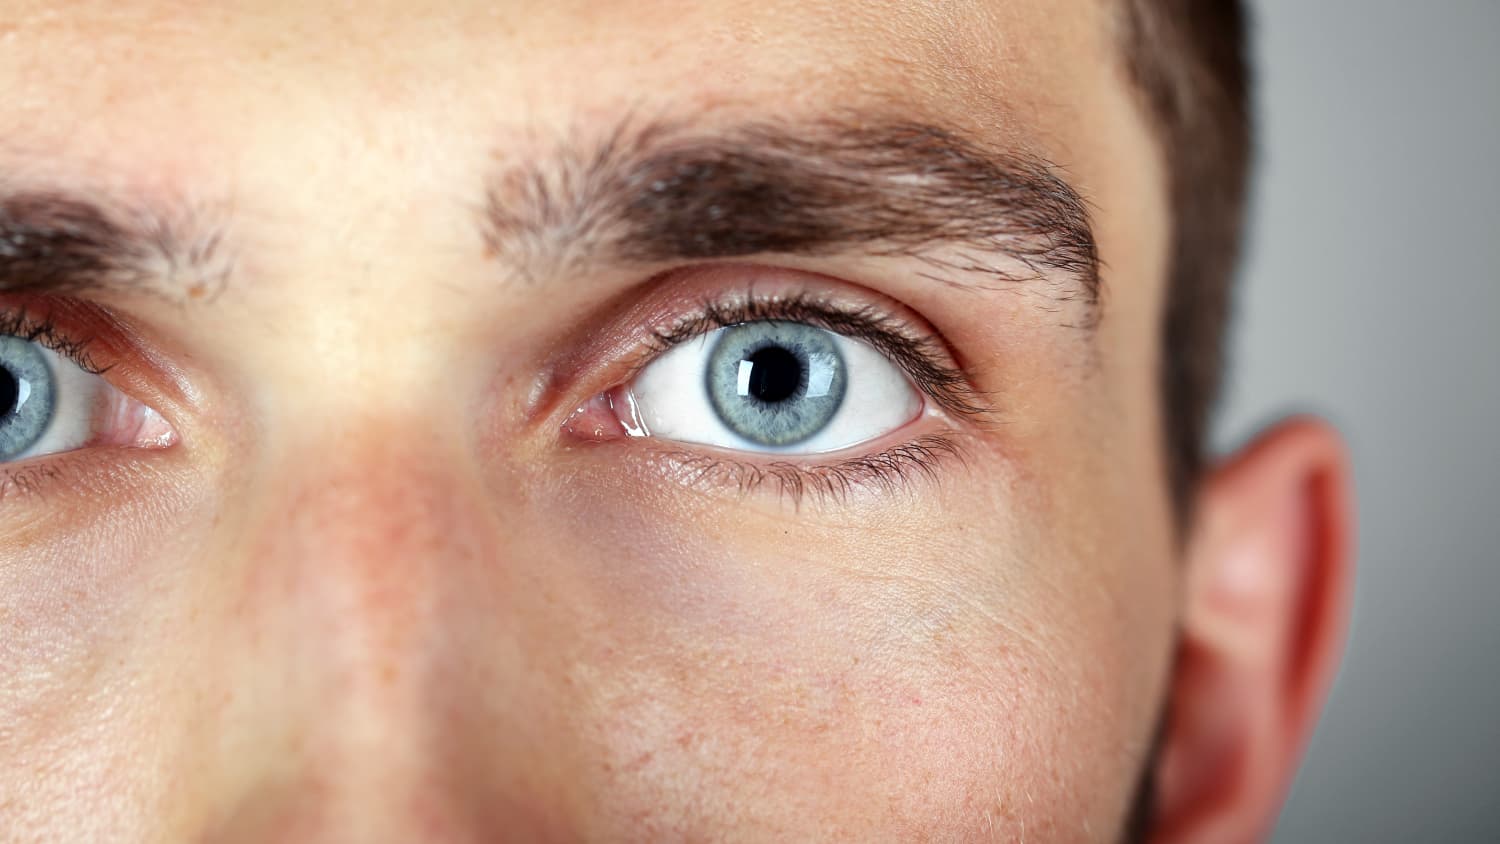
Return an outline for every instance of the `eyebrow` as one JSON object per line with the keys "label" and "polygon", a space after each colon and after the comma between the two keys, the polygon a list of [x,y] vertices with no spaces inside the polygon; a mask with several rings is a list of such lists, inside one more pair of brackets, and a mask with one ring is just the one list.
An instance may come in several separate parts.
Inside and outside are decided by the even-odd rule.
{"label": "eyebrow", "polygon": [[199,298],[221,289],[231,271],[231,263],[221,249],[223,231],[208,226],[203,214],[129,207],[97,193],[77,194],[53,187],[0,191],[0,292],[34,292],[68,294],[103,289],[150,292],[169,297]]}
{"label": "eyebrow", "polygon": [[876,256],[921,258],[932,279],[957,286],[988,288],[1036,282],[1049,298],[1084,301],[1092,314],[1099,300],[1099,261],[1087,204],[1053,164],[1025,152],[990,150],[954,131],[925,123],[855,120],[824,119],[809,124],[751,123],[711,133],[687,131],[662,121],[638,125],[625,120],[597,144],[568,143],[551,155],[508,166],[492,181],[487,193],[484,236],[489,250],[533,277],[597,261],[653,262],[742,257],[765,253],[818,256],[855,252]]}
{"label": "eyebrow", "polygon": [[[1087,204],[1053,164],[1029,153],[988,149],[955,131],[924,123],[828,119],[807,123],[752,122],[713,132],[690,132],[677,123],[622,121],[597,144],[568,143],[549,155],[510,164],[486,185],[481,227],[486,249],[531,279],[597,262],[655,263],[771,254],[821,256],[851,253],[921,259],[928,279],[956,287],[978,289],[1024,286],[1052,300],[1084,302],[1089,325],[1097,320],[1099,262]],[[96,289],[147,291],[178,300],[214,295],[225,286],[235,263],[223,246],[224,230],[190,209],[140,208],[86,192],[0,187],[0,292],[73,293]]]}

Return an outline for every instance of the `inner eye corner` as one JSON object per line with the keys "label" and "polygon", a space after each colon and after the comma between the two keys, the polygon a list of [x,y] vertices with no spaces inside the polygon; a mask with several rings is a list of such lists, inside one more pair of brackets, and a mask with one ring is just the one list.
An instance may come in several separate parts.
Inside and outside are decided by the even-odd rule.
{"label": "inner eye corner", "polygon": [[173,446],[181,439],[163,414],[104,377],[107,368],[92,366],[85,347],[69,342],[57,329],[47,328],[45,341],[36,330],[24,334],[0,333],[0,465],[27,463],[56,455],[107,447],[132,447],[157,450]]}

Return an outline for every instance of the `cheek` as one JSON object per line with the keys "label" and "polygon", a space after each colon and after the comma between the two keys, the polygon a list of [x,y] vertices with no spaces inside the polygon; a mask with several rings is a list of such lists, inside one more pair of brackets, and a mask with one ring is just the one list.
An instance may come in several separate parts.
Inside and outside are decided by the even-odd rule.
{"label": "cheek", "polygon": [[[629,485],[521,483],[490,491],[385,451],[324,457],[317,483],[273,486],[291,499],[252,519],[242,505],[217,514],[156,490],[121,497],[139,503],[77,522],[69,542],[48,544],[41,529],[1,546],[0,655],[26,671],[0,673],[0,758],[22,761],[30,822],[82,813],[118,825],[110,811],[193,830],[208,816],[238,819],[258,800],[272,819],[301,817],[314,824],[339,800],[367,815],[371,794],[397,807],[403,794],[516,831],[523,820],[566,837],[853,839],[968,838],[1075,840],[1116,823],[1145,729],[1137,703],[1147,682],[1125,670],[1133,653],[1152,649],[1112,609],[1121,591],[1115,567],[1060,550],[1037,519],[972,504],[1007,500],[1005,490],[972,488],[846,511],[838,522],[821,513]],[[377,745],[361,743],[361,724],[382,737]],[[366,791],[324,792],[356,782]]]}
{"label": "cheek", "polygon": [[[100,471],[83,457],[58,460],[52,486],[24,498],[7,498],[0,513],[0,761],[0,828],[78,839],[153,839],[163,794],[156,774],[161,734],[156,722],[170,694],[157,677],[170,671],[173,655],[155,645],[183,639],[185,629],[170,608],[176,599],[174,565],[188,557],[162,538],[176,535],[175,527],[209,517],[190,506],[196,496],[187,475],[176,475],[158,461]],[[81,476],[90,479],[86,491],[63,487]]]}
{"label": "cheek", "polygon": [[[570,669],[569,686],[579,691],[576,728],[591,764],[584,779],[603,807],[601,829],[644,825],[660,836],[700,833],[725,826],[766,835],[889,836],[893,831],[960,836],[985,832],[1071,841],[1110,824],[1133,772],[1128,681],[1119,671],[1127,645],[1112,631],[1090,626],[1091,608],[1055,603],[1059,596],[1032,573],[1054,567],[1036,551],[1006,550],[1015,538],[976,530],[927,512],[881,529],[809,531],[808,519],[766,520],[741,511],[665,521],[680,527],[643,531],[637,519],[600,516],[592,522],[611,543],[606,631],[584,648]],[[651,535],[638,543],[625,538],[633,532]]]}
{"label": "cheek", "polygon": [[102,471],[87,457],[72,457],[35,471],[25,494],[11,494],[9,471],[0,490],[0,725],[17,721],[3,716],[33,705],[54,712],[61,699],[76,699],[97,684],[98,676],[150,634],[140,622],[141,608],[166,593],[173,578],[161,559],[172,558],[161,539],[174,533],[164,526],[181,522],[192,498],[187,481],[146,462]]}

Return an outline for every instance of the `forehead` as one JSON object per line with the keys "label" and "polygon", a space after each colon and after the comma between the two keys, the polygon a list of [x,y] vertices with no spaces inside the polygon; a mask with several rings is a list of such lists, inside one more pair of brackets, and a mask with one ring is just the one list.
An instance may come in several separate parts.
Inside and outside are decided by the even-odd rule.
{"label": "forehead", "polygon": [[423,244],[422,256],[455,255],[472,248],[472,232],[436,210],[481,204],[484,178],[518,161],[546,160],[560,138],[582,138],[584,148],[629,117],[682,122],[704,131],[746,120],[808,121],[837,112],[946,126],[997,148],[1052,162],[1092,209],[1109,307],[1138,337],[1117,338],[1142,360],[1160,291],[1167,228],[1161,162],[1123,72],[1108,2],[1101,0],[1040,0],[811,2],[804,0],[465,2],[265,2],[237,5],[150,0],[1,0],[0,178],[83,187],[178,207],[231,208],[261,242],[284,248],[267,262],[355,253],[392,260],[391,243]]}
{"label": "forehead", "polygon": [[175,137],[179,156],[195,146],[219,147],[313,113],[344,130],[344,138],[419,143],[422,131],[503,132],[508,128],[573,124],[624,110],[694,113],[749,107],[809,113],[845,105],[876,105],[1040,145],[1066,143],[1113,53],[1106,17],[1094,0],[999,0],[934,3],[891,0],[876,2],[670,2],[663,0],[479,3],[255,3],[248,9],[187,2],[37,2],[8,2],[0,74],[10,81],[5,108],[14,124],[30,128],[22,138],[49,149],[107,131],[111,146],[160,151],[163,131]]}

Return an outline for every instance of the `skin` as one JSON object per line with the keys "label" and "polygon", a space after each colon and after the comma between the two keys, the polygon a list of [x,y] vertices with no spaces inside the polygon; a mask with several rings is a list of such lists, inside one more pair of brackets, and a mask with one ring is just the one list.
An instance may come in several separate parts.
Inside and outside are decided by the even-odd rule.
{"label": "skin", "polygon": [[[1312,421],[1281,428],[1207,485],[1194,525],[1173,524],[1154,381],[1168,237],[1163,161],[1118,59],[1108,6],[1097,2],[549,4],[362,4],[358,15],[306,3],[259,3],[253,13],[162,2],[49,3],[6,2],[0,54],[0,167],[216,214],[236,247],[230,280],[190,279],[179,294],[122,291],[93,297],[130,323],[141,364],[111,375],[118,387],[158,411],[178,436],[169,449],[95,449],[47,458],[44,494],[8,496],[0,506],[0,823],[6,840],[1112,840],[1119,836],[1162,724],[1162,791],[1152,817],[1162,840],[1247,840],[1267,828],[1332,669],[1347,587],[1345,471],[1336,437]],[[1104,317],[1090,333],[1063,328],[1043,296],[959,290],[920,279],[910,258],[757,256],[726,263],[734,278],[830,277],[830,285],[906,307],[942,337],[977,390],[996,396],[1003,425],[957,423],[962,457],[895,486],[802,500],[686,475],[648,441],[581,443],[565,429],[570,411],[619,382],[618,345],[656,268],[604,265],[521,278],[516,255],[487,248],[473,220],[485,179],[574,135],[605,132],[630,108],[710,129],[756,118],[799,119],[851,107],[957,126],[999,149],[1027,149],[1059,164],[1090,206],[1104,272]],[[680,304],[726,277],[701,275],[657,297]]]}

